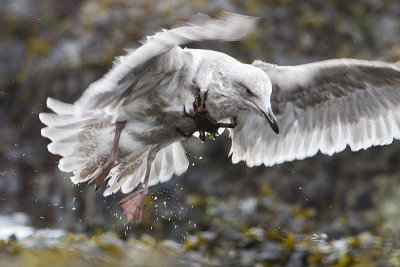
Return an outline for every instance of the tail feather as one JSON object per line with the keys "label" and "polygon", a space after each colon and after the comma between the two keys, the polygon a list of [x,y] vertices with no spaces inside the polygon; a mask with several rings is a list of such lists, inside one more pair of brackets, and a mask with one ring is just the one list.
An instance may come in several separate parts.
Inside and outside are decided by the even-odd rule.
{"label": "tail feather", "polygon": [[[174,164],[170,164],[174,162],[173,153],[173,151],[169,151],[166,153],[164,153],[160,156],[162,156],[162,160],[160,160],[161,164],[161,170],[159,176],[159,178],[160,182],[164,182],[170,179],[170,173],[171,175],[174,171]],[[173,150],[174,146],[170,147],[166,147],[170,150]]]}
{"label": "tail feather", "polygon": [[123,183],[124,184],[130,183],[129,187],[134,188],[140,183],[142,176],[144,177],[145,172],[146,168],[145,164],[143,164],[144,160],[143,159],[146,153],[142,153],[144,154],[134,157],[136,158],[130,157],[125,157],[122,161],[120,160],[118,165],[113,168],[110,173],[110,177],[108,181],[106,190],[104,192],[104,196],[112,194],[116,192],[123,187]]}
{"label": "tail feather", "polygon": [[145,178],[146,169],[147,167],[147,163],[145,159],[147,157],[147,153],[144,153],[141,157],[142,161],[138,163],[141,164],[133,171],[132,175],[128,176],[125,172],[121,172],[117,177],[118,183],[114,184],[112,183],[111,178],[109,183],[108,184],[109,187],[105,190],[104,195],[108,195],[117,191],[118,191],[120,188],[123,193],[128,193],[138,186],[140,182],[143,182]]}
{"label": "tail feather", "polygon": [[79,117],[72,115],[60,115],[53,113],[39,113],[39,118],[43,124],[47,125],[45,126],[56,127],[61,129],[68,128],[83,128],[88,125],[97,123],[102,120],[98,119],[100,118],[92,117]]}
{"label": "tail feather", "polygon": [[82,167],[78,168],[72,172],[74,175],[70,177],[71,181],[75,184],[85,182],[91,179],[101,165],[100,161],[101,162],[105,163],[106,159],[104,156],[103,161],[95,158],[87,158]]}
{"label": "tail feather", "polygon": [[64,140],[68,140],[71,136],[75,136],[81,132],[83,131],[83,129],[77,128],[63,129],[52,127],[45,127],[47,128],[42,128],[41,133],[42,136],[48,138],[54,142],[59,142]]}
{"label": "tail feather", "polygon": [[48,146],[49,152],[62,156],[59,162],[59,170],[66,172],[74,172],[74,176],[70,178],[74,183],[83,182],[88,180],[96,169],[100,167],[111,151],[113,137],[113,133],[115,126],[101,117],[88,116],[77,116],[74,105],[65,103],[48,97],[47,106],[56,113],[43,113],[39,114],[39,118],[46,127],[41,130],[42,136],[48,138],[52,141]]}
{"label": "tail feather", "polygon": [[84,166],[85,162],[82,158],[74,157],[65,157],[61,159],[60,158],[59,164],[58,166],[61,171],[66,172],[71,172],[81,168]]}
{"label": "tail feather", "polygon": [[[106,161],[111,152],[115,131],[115,124],[103,117],[96,117],[92,115],[76,115],[74,105],[49,98],[46,105],[56,113],[41,113],[38,118],[47,126],[41,130],[41,135],[48,138],[52,141],[48,146],[49,152],[63,156],[59,162],[59,170],[66,172],[73,172],[72,182],[77,183],[88,181]],[[131,135],[123,131],[120,138],[117,163],[110,171],[108,185],[104,193],[105,196],[121,190],[124,194],[132,191],[139,183],[144,181],[147,164],[147,156],[150,146],[145,146],[133,140]],[[180,143],[176,142],[160,150],[152,164],[152,168],[149,179],[149,186],[169,180],[173,174],[180,175],[188,169],[188,160]]]}
{"label": "tail feather", "polygon": [[54,111],[56,113],[60,115],[71,115],[75,114],[75,107],[73,104],[69,104],[49,97],[47,100],[47,107]]}
{"label": "tail feather", "polygon": [[75,146],[71,146],[71,144],[62,143],[52,142],[47,146],[50,153],[59,155],[63,155],[64,157],[68,156],[72,156],[75,152],[76,149]]}
{"label": "tail feather", "polygon": [[178,176],[179,176],[186,172],[187,168],[188,168],[189,162],[187,157],[185,151],[180,143],[178,144],[180,145],[175,145],[173,148],[174,168],[174,173]]}
{"label": "tail feather", "polygon": [[67,125],[73,123],[75,123],[77,119],[74,117],[70,115],[60,115],[52,113],[41,113],[40,115],[39,113],[39,118],[44,125],[56,127]]}
{"label": "tail feather", "polygon": [[[160,150],[157,155],[152,164],[149,180],[149,186],[162,182],[168,181],[173,175],[181,175],[187,170],[189,163],[182,146],[180,142],[175,142]],[[115,173],[110,179],[108,183],[108,188],[105,190],[104,195],[108,195],[116,192],[120,188],[123,193],[131,192],[140,182],[144,182],[147,162],[147,157],[148,151],[147,151],[141,155],[139,162],[140,166],[136,168],[134,172],[130,176],[124,174],[124,171]]]}

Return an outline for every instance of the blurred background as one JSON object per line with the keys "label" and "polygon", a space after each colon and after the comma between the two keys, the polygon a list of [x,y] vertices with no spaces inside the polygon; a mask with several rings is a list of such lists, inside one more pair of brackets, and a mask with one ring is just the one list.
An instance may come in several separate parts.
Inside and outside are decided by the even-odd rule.
{"label": "blurred background", "polygon": [[[123,49],[139,47],[139,41],[163,28],[169,28],[199,12],[214,16],[223,10],[260,17],[257,29],[243,41],[230,43],[204,42],[189,45],[189,47],[219,50],[247,63],[257,59],[281,65],[292,65],[328,59],[345,57],[396,62],[400,60],[400,1],[357,0],[353,1],[283,0],[198,0],[194,1],[176,0],[67,0],[62,2],[47,0],[1,0],[0,11],[0,222],[14,227],[0,229],[0,237],[20,239],[41,229],[52,229],[58,233],[82,233],[86,235],[113,232],[122,239],[141,238],[144,234],[154,242],[168,239],[182,245],[186,251],[192,251],[224,263],[221,256],[243,265],[267,262],[278,262],[282,257],[293,258],[293,253],[278,254],[288,248],[292,253],[295,242],[316,239],[334,247],[331,242],[348,238],[379,237],[381,248],[390,238],[399,241],[400,225],[400,141],[395,141],[390,146],[376,147],[354,153],[348,149],[330,157],[319,154],[309,159],[282,164],[270,168],[262,167],[247,168],[243,163],[232,165],[228,156],[230,141],[226,134],[203,145],[196,137],[187,140],[184,145],[191,163],[187,173],[151,188],[145,206],[143,223],[127,227],[125,217],[118,204],[122,194],[103,198],[102,191],[83,185],[74,185],[69,181],[70,174],[60,172],[57,168],[58,157],[48,153],[46,146],[49,141],[40,136],[41,125],[38,114],[47,110],[45,103],[48,96],[70,103],[76,100],[90,83],[98,79],[111,68],[114,57],[125,53]],[[248,255],[243,250],[254,251]]]}

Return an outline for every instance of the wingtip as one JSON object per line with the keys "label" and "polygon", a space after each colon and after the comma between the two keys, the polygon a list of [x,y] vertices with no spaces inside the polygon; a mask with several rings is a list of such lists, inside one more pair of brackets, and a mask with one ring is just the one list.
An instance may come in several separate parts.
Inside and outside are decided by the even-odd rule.
{"label": "wingtip", "polygon": [[60,115],[70,115],[74,114],[75,108],[73,104],[66,103],[55,99],[50,97],[48,97],[46,103],[48,108],[52,110],[56,113]]}
{"label": "wingtip", "polygon": [[48,97],[46,101],[46,105],[48,106],[52,104],[51,103],[56,99],[49,97]]}
{"label": "wingtip", "polygon": [[41,136],[47,138],[49,138],[47,133],[49,129],[49,127],[45,127],[41,129]]}
{"label": "wingtip", "polygon": [[43,124],[47,125],[45,122],[45,118],[46,114],[45,116],[46,113],[40,113],[39,115],[39,119]]}
{"label": "wingtip", "polygon": [[241,39],[247,36],[254,30],[259,19],[258,17],[249,16],[240,14],[223,11],[221,17],[225,22],[228,25],[232,28],[235,28],[240,29],[240,34],[231,39],[234,40]]}

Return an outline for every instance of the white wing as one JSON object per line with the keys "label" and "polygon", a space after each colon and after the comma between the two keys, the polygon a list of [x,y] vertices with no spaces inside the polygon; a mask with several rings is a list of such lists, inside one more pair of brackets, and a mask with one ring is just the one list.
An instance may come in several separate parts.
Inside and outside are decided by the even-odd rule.
{"label": "white wing", "polygon": [[129,101],[140,95],[144,94],[160,83],[166,81],[164,76],[184,68],[189,68],[192,63],[188,57],[178,49],[174,49],[181,45],[195,41],[210,40],[219,40],[228,41],[239,40],[248,34],[255,26],[256,18],[226,12],[221,15],[220,19],[211,19],[205,15],[199,15],[193,20],[184,26],[169,30],[165,30],[147,38],[147,41],[137,49],[120,58],[116,61],[114,66],[104,77],[90,85],[75,105],[79,114],[85,113],[90,109],[102,108],[108,105],[112,105],[111,109],[118,105],[122,105],[121,101]]}
{"label": "white wing", "polygon": [[276,136],[262,117],[253,113],[239,115],[239,125],[231,132],[232,142],[231,153],[233,163],[243,160],[250,166],[263,164],[269,166],[287,161],[313,156],[319,151],[329,155],[344,150],[347,145],[354,151],[367,148],[373,145],[385,145],[400,137],[400,63],[394,64],[381,62],[346,59],[339,59],[289,67],[283,67],[256,61],[252,64],[264,70],[271,79],[273,90],[271,97],[271,104],[280,128],[280,135]]}
{"label": "white wing", "polygon": [[[42,135],[53,141],[47,146],[51,153],[60,155],[63,157],[59,162],[59,169],[66,172],[72,172],[75,174],[71,178],[72,182],[77,183],[84,182],[90,179],[98,168],[104,163],[111,150],[110,145],[112,141],[115,126],[104,120],[104,118],[97,118],[79,117],[73,116],[73,105],[65,103],[49,98],[47,102],[48,107],[53,110],[56,114],[44,113],[39,114],[41,121],[49,127],[42,128]],[[143,182],[147,165],[144,159],[147,157],[148,151],[138,156],[133,153],[131,155],[127,155],[118,159],[118,163],[111,171],[107,189],[105,190],[104,195],[108,195],[114,193],[120,189],[125,193],[132,191],[141,181]],[[164,182],[170,179],[174,173],[179,176],[187,170],[189,163],[184,150],[180,142],[175,142],[165,147],[158,152],[156,157],[152,164],[149,185],[153,185],[159,182]]]}
{"label": "white wing", "polygon": [[[151,37],[139,48],[118,59],[113,67],[104,77],[90,85],[80,98],[73,104],[68,104],[49,98],[46,105],[56,113],[41,113],[38,118],[48,126],[42,129],[42,135],[49,138],[53,142],[48,145],[49,152],[63,156],[58,165],[60,170],[75,173],[71,180],[76,183],[88,181],[106,160],[111,150],[115,129],[115,125],[110,121],[109,114],[116,120],[120,114],[119,107],[127,103],[157,87],[167,90],[171,80],[181,71],[190,76],[190,71],[196,68],[196,60],[188,53],[183,53],[179,45],[195,41],[208,40],[237,40],[245,36],[254,28],[255,18],[228,13],[224,13],[220,19],[214,20],[204,15],[199,15],[191,22],[182,27],[167,31],[160,32]],[[124,151],[131,152],[118,157],[117,163],[110,172],[109,186],[103,194],[107,195],[120,189],[124,192],[130,192],[144,177],[146,164],[143,159],[147,156],[148,148],[123,131],[120,140],[120,146],[124,146]],[[181,144],[177,142],[169,145],[161,150],[153,162],[150,178],[150,185],[170,179],[173,174],[179,175],[185,172],[188,166],[188,161]]]}

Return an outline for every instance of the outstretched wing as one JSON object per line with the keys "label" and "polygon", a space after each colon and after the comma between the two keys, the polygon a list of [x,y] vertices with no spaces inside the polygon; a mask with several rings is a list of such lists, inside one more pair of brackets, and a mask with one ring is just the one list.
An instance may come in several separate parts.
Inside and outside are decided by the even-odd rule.
{"label": "outstretched wing", "polygon": [[[80,98],[72,105],[48,98],[47,106],[56,114],[43,113],[39,116],[42,122],[48,126],[42,130],[42,135],[52,140],[48,147],[51,153],[62,155],[59,166],[60,170],[74,172],[72,179],[75,183],[86,181],[91,178],[96,171],[106,161],[111,149],[114,137],[115,125],[111,123],[109,115],[116,120],[121,112],[118,108],[155,88],[162,90],[177,90],[169,87],[170,81],[182,74],[188,76],[195,74],[196,66],[200,64],[191,53],[184,53],[179,45],[195,41],[208,40],[237,40],[244,37],[253,29],[256,18],[228,13],[223,13],[219,19],[211,19],[204,15],[198,15],[192,21],[181,27],[160,32],[151,37],[139,48],[116,60],[114,66],[104,77],[90,85]],[[110,172],[109,186],[105,192],[106,195],[115,192],[121,188],[123,192],[128,192],[144,179],[146,165],[143,160],[147,154],[146,147],[139,142],[135,142],[134,138],[123,131],[119,141],[120,147],[124,148],[125,153],[119,156],[117,163]],[[173,174],[179,175],[185,172],[188,166],[188,160],[180,143],[176,142],[162,149],[153,162],[150,175],[150,185],[170,179]]]}
{"label": "outstretched wing", "polygon": [[283,67],[256,61],[252,64],[265,71],[271,80],[273,89],[271,100],[272,109],[276,115],[280,130],[280,135],[276,136],[262,117],[257,114],[251,113],[239,115],[239,125],[231,133],[232,140],[231,155],[234,163],[244,160],[250,166],[263,164],[269,166],[287,161],[313,156],[319,151],[329,155],[344,150],[347,145],[354,151],[367,148],[374,145],[385,145],[400,137],[400,64],[349,59],[337,59],[302,65]]}
{"label": "outstretched wing", "polygon": [[148,37],[146,42],[140,47],[124,56],[117,59],[112,69],[102,78],[91,84],[75,104],[78,114],[84,113],[94,109],[102,109],[108,106],[112,109],[145,93],[161,83],[165,83],[172,78],[170,74],[182,69],[191,67],[194,63],[192,58],[184,53],[178,46],[184,44],[196,41],[209,40],[219,40],[228,41],[239,40],[248,34],[254,27],[257,18],[224,12],[219,19],[212,19],[204,15],[197,15],[194,20],[181,27],[156,33],[154,36]]}

